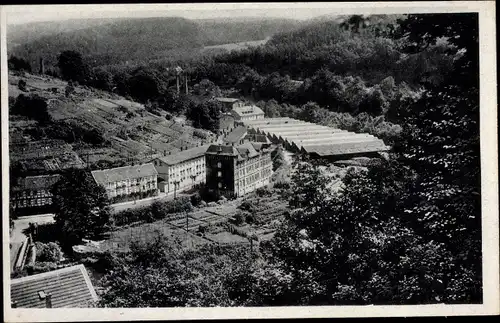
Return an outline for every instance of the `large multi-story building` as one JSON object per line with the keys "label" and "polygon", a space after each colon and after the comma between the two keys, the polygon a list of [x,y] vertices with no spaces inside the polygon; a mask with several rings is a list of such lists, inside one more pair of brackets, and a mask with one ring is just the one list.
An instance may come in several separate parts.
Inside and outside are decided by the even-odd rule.
{"label": "large multi-story building", "polygon": [[238,146],[230,145],[211,145],[208,149],[205,155],[206,161],[206,184],[208,191],[217,195],[225,196],[230,198],[244,195],[269,184],[272,173],[272,163],[270,153],[269,144],[247,142]]}
{"label": "large multi-story building", "polygon": [[103,186],[106,190],[108,196],[113,202],[140,199],[147,197],[158,195],[157,182],[158,171],[157,171],[152,163],[148,163],[146,164],[120,167],[116,168],[92,171],[92,175],[97,184]]}
{"label": "large multi-story building", "polygon": [[10,193],[11,206],[13,207],[18,215],[24,215],[49,212],[52,204],[52,196],[51,189],[53,185],[59,181],[61,175],[51,175],[29,176],[19,179],[12,186]]}
{"label": "large multi-story building", "polygon": [[169,194],[174,194],[181,191],[186,190],[205,182],[205,153],[210,145],[201,146],[189,149],[155,159],[153,162],[158,173],[159,179],[159,185],[160,191]]}

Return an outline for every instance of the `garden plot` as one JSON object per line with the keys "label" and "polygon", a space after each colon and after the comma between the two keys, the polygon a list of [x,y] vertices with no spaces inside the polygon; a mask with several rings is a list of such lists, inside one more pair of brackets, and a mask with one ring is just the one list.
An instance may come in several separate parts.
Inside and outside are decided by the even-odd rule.
{"label": "garden plot", "polygon": [[164,237],[173,244],[176,240],[181,242],[184,247],[198,247],[205,244],[210,243],[210,241],[191,233],[187,233],[185,230],[174,227],[165,221],[156,221],[158,222],[142,224],[138,226],[125,228],[123,229],[111,232],[110,238],[101,245],[103,251],[108,250],[120,251],[124,252],[129,251],[131,243],[140,241],[141,242],[152,242],[157,237],[159,233],[163,233]]}

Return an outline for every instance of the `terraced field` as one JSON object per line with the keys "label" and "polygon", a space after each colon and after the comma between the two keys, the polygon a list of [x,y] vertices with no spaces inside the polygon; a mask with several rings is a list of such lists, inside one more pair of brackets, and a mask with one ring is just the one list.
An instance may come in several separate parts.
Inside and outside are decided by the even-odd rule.
{"label": "terraced field", "polygon": [[[177,122],[148,112],[142,104],[127,100],[115,94],[92,89],[87,87],[75,87],[75,93],[67,98],[64,93],[67,82],[48,77],[26,74],[24,76],[9,74],[9,96],[16,97],[20,94],[36,94],[47,99],[48,105],[48,111],[54,121],[62,120],[75,121],[82,125],[97,129],[102,132],[109,145],[103,149],[99,148],[93,151],[79,147],[74,149],[79,154],[85,154],[82,158],[92,163],[100,160],[117,161],[117,160],[146,162],[157,156],[178,152],[182,148],[189,148],[215,141],[215,136],[204,139],[194,135],[194,128],[181,122]],[[13,117],[10,135],[18,140],[24,140],[27,130],[34,125],[21,120],[17,122]],[[20,79],[26,81],[28,92],[20,91],[17,85]]]}

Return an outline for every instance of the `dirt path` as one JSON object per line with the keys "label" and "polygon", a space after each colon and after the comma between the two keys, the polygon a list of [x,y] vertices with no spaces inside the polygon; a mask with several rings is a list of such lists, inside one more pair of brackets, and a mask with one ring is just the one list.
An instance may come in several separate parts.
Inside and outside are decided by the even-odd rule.
{"label": "dirt path", "polygon": [[20,248],[22,244],[26,237],[23,231],[29,227],[29,222],[38,224],[54,222],[54,214],[40,214],[42,215],[25,216],[18,219],[14,220],[14,227],[10,235],[10,246],[11,244],[10,253],[10,266],[12,271]]}

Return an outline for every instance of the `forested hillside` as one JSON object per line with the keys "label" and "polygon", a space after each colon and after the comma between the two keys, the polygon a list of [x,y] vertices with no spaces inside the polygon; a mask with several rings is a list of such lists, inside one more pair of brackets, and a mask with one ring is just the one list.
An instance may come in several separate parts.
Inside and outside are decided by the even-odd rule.
{"label": "forested hillside", "polygon": [[[179,59],[196,56],[204,46],[265,39],[276,33],[291,30],[298,25],[298,21],[279,19],[260,19],[251,21],[239,20],[224,21],[220,19],[204,20],[191,20],[174,17],[155,18],[78,20],[71,23],[35,23],[22,26],[13,26],[9,32],[10,53],[21,58],[28,60],[34,69],[38,71],[40,58],[44,58],[46,67],[50,69],[55,67],[57,55],[61,50],[74,50],[80,52],[91,66],[124,65],[146,63],[152,60],[159,60],[170,57]],[[41,32],[33,32],[39,28]]]}

